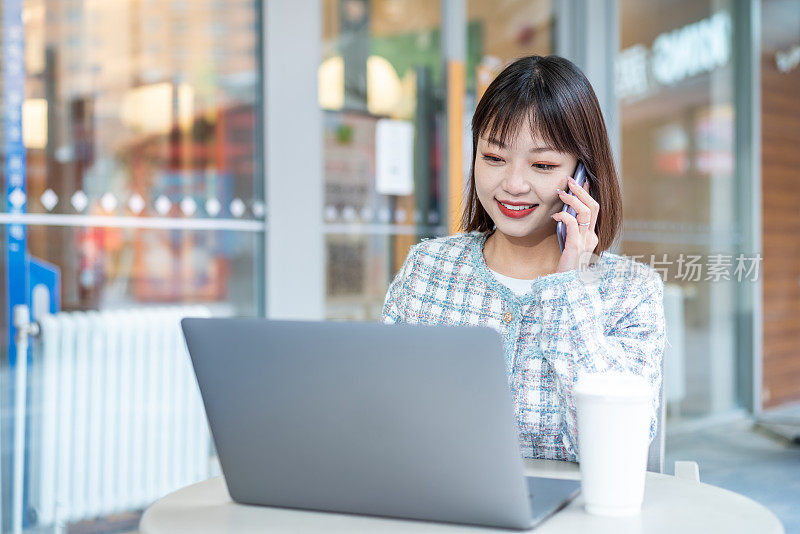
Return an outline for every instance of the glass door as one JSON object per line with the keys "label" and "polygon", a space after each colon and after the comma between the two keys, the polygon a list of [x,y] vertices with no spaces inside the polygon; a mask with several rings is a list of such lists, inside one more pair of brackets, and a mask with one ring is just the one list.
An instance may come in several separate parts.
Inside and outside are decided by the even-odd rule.
{"label": "glass door", "polygon": [[[263,315],[265,205],[261,155],[261,28],[259,4],[248,0],[156,1],[150,0],[80,1],[8,0],[3,2],[3,100],[7,117],[2,134],[6,207],[0,218],[6,236],[1,270],[4,275],[2,386],[2,428],[3,529],[20,513],[8,495],[24,490],[23,526],[42,528],[41,494],[33,487],[38,471],[66,467],[91,477],[92,461],[64,466],[70,456],[59,456],[51,466],[39,465],[35,425],[49,417],[64,418],[63,405],[42,404],[36,381],[43,357],[39,352],[41,342],[34,339],[28,355],[30,379],[25,407],[11,393],[18,364],[11,322],[13,306],[24,304],[33,310],[33,319],[63,315],[76,332],[75,368],[68,371],[66,350],[54,377],[74,386],[65,415],[77,418],[86,408],[90,433],[99,389],[108,393],[112,407],[129,388],[155,388],[164,380],[163,397],[144,394],[125,409],[146,421],[165,410],[181,410],[184,405],[171,397],[170,380],[184,380],[170,368],[165,352],[149,360],[154,374],[139,384],[124,371],[111,373],[112,358],[128,349],[135,360],[133,345],[156,340],[159,325],[135,335],[129,345],[114,345],[104,332],[87,326],[101,312],[131,313],[199,306],[212,315]],[[104,508],[89,487],[79,511],[62,509],[61,526],[97,517]],[[113,434],[87,435],[83,445],[95,451],[105,450]],[[16,459],[22,457],[25,468],[22,486],[12,475]],[[108,350],[99,357],[92,347],[106,342]],[[142,354],[173,350],[154,345]],[[136,447],[134,436],[120,447]],[[27,426],[14,426],[27,413]],[[18,428],[26,428],[27,436],[20,441]],[[188,427],[174,439],[187,439]],[[194,453],[186,440],[186,454]]]}
{"label": "glass door", "polygon": [[636,0],[620,0],[620,50],[616,60],[616,90],[621,116],[621,169],[625,211],[622,253],[654,266],[664,277],[668,343],[665,355],[665,399],[669,416],[674,420],[727,414],[740,408],[737,363],[737,341],[741,288],[757,279],[760,259],[750,251],[743,251],[743,231],[751,221],[736,207],[742,205],[736,176],[750,179],[749,172],[739,172],[735,148],[737,126],[736,97],[748,84],[735,84],[735,5],[728,1],[660,3]]}

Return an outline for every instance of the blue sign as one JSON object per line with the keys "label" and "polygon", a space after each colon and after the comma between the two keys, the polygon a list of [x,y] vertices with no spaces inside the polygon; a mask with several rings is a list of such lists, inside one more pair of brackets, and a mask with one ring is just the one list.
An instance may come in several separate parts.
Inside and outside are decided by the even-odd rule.
{"label": "blue sign", "polygon": [[[6,211],[13,214],[22,214],[26,212],[27,202],[26,179],[26,155],[23,140],[22,113],[25,83],[24,46],[24,33],[22,19],[22,0],[3,0],[3,14],[2,18],[5,119],[5,158],[4,167],[6,179]],[[9,363],[13,369],[17,356],[14,342],[15,330],[12,323],[12,308],[19,304],[29,304],[29,290],[27,248],[27,230],[25,225],[14,223],[6,226],[7,251],[7,268],[6,277],[8,302],[7,308]]]}
{"label": "blue sign", "polygon": [[42,314],[57,314],[60,310],[60,270],[57,266],[33,257],[29,257],[29,284],[30,290],[29,301],[31,304],[31,313],[36,321]]}
{"label": "blue sign", "polygon": [[[25,214],[27,205],[26,178],[26,155],[23,140],[22,112],[25,92],[24,33],[22,18],[22,0],[2,0],[2,19],[3,85],[5,154],[4,169],[6,178],[5,191],[7,212],[13,214]],[[14,341],[16,332],[13,323],[13,307],[20,304],[29,304],[30,293],[28,276],[27,233],[25,224],[14,223],[6,225],[7,258],[6,287],[8,301],[6,310],[8,338],[7,343],[10,370],[16,369],[17,358],[29,358],[30,353],[17,355]],[[23,494],[23,511],[27,505],[25,494]]]}

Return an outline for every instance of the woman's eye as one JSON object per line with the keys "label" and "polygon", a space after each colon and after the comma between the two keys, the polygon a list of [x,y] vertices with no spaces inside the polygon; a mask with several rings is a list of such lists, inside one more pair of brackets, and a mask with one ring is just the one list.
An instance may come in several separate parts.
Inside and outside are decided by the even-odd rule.
{"label": "woman's eye", "polygon": [[550,170],[557,167],[559,165],[547,164],[533,164],[533,167],[543,170]]}
{"label": "woman's eye", "polygon": [[502,159],[494,156],[487,155],[483,155],[483,159],[487,161],[489,161],[493,163],[498,163],[503,161]]}

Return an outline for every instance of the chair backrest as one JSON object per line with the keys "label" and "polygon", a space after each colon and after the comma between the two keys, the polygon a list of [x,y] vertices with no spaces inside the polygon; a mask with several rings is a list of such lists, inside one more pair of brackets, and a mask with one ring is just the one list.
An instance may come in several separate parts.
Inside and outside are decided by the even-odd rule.
{"label": "chair backrest", "polygon": [[665,416],[666,412],[664,398],[664,358],[662,358],[661,365],[661,374],[662,378],[659,392],[659,396],[657,412],[657,424],[656,433],[649,447],[648,456],[647,470],[652,472],[663,473],[664,469],[665,430]]}

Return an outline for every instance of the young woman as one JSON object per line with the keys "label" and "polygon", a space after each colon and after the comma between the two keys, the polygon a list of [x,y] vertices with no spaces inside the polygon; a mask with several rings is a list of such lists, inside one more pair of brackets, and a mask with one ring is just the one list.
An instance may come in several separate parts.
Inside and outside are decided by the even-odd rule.
{"label": "young woman", "polygon": [[[507,373],[515,404],[522,451],[525,457],[577,461],[577,429],[573,387],[580,374],[613,370],[644,376],[652,386],[651,440],[654,435],[665,338],[662,278],[652,267],[608,251],[620,229],[622,217],[620,189],[603,117],[594,91],[582,72],[572,62],[557,56],[520,58],[506,67],[490,85],[478,104],[472,123],[473,153],[469,191],[462,221],[463,233],[424,241],[412,247],[402,267],[388,289],[381,317],[382,322],[491,326],[504,338]],[[570,177],[580,159],[590,175],[584,187],[578,187]],[[562,253],[556,234],[557,220],[565,223],[567,234]],[[561,211],[565,202],[575,210],[576,217]]]}

